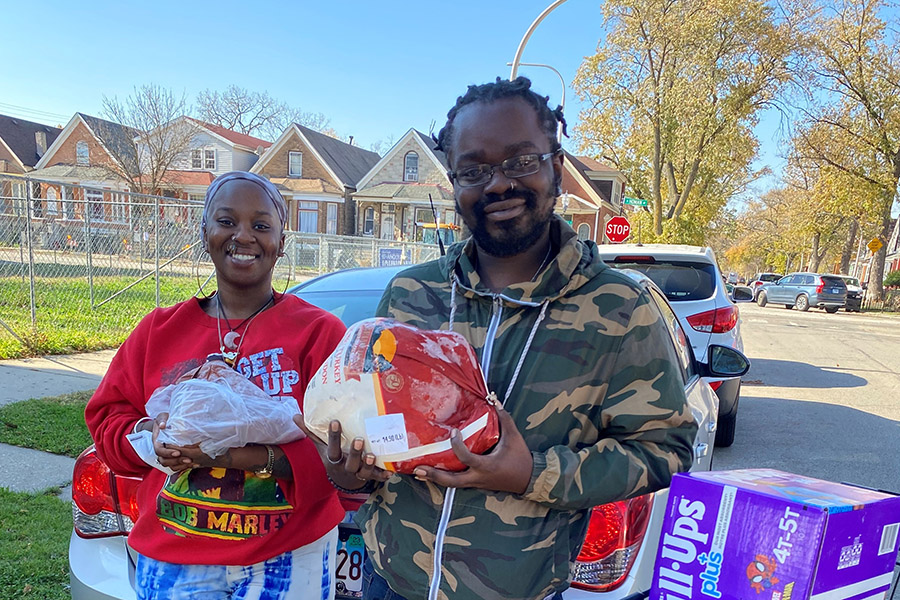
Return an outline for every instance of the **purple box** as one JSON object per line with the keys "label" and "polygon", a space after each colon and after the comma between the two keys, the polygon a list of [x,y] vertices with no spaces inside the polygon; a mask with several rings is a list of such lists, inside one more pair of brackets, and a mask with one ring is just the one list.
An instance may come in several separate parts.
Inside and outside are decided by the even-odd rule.
{"label": "purple box", "polygon": [[898,531],[900,527],[900,496],[768,469],[740,470],[685,473],[674,476],[670,487],[649,600],[857,600],[884,599],[890,587],[898,551]]}

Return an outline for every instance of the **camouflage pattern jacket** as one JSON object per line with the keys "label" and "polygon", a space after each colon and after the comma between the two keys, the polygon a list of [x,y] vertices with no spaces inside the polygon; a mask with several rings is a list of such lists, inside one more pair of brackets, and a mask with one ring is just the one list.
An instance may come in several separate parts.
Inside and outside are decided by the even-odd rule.
{"label": "camouflage pattern jacket", "polygon": [[490,389],[498,393],[534,455],[531,481],[525,495],[462,488],[450,489],[397,474],[377,489],[356,515],[376,571],[386,579],[393,590],[409,599],[540,599],[566,587],[587,527],[588,510],[593,506],[655,491],[669,485],[671,474],[690,468],[696,425],[688,409],[673,347],[656,305],[626,276],[606,266],[598,257],[593,242],[580,242],[567,224],[555,216],[550,232],[559,253],[536,281],[513,285],[496,295],[486,290],[472,264],[475,250],[471,240],[453,245],[442,259],[409,268],[396,276],[383,297],[377,313],[427,329],[448,329],[462,333],[478,352]]}

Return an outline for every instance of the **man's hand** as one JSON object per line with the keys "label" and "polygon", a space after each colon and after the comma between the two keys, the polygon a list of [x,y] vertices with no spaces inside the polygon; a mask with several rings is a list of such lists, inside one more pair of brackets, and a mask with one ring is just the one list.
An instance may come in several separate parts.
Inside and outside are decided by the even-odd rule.
{"label": "man's hand", "polygon": [[451,472],[431,467],[421,466],[416,468],[414,474],[418,480],[429,481],[447,487],[474,488],[523,494],[527,490],[531,477],[533,462],[531,452],[509,413],[497,404],[501,435],[499,442],[489,454],[482,455],[474,454],[468,450],[458,431],[454,431],[451,437],[451,444],[456,456],[468,469],[458,472]]}

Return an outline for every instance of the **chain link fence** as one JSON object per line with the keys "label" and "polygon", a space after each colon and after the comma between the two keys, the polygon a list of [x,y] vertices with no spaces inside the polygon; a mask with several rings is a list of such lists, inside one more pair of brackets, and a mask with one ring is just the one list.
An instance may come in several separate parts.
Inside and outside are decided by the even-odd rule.
{"label": "chain link fence", "polygon": [[[207,255],[201,252],[198,234],[203,202],[148,195],[0,174],[0,358],[92,350],[119,346],[141,318],[156,307],[174,304],[199,292],[210,293],[215,287],[214,268]],[[286,232],[285,255],[276,265],[274,287],[281,290],[316,275],[344,268],[416,263],[438,257],[437,246],[342,236]]]}

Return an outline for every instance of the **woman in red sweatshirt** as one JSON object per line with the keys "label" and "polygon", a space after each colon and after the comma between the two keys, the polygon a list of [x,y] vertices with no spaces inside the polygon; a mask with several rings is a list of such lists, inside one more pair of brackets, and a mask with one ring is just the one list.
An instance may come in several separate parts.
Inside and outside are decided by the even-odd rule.
{"label": "woman in red sweatshirt", "polygon": [[345,515],[314,444],[308,438],[276,446],[264,444],[232,448],[213,460],[195,447],[165,446],[156,439],[168,416],[164,413],[151,420],[144,406],[156,388],[174,383],[181,375],[201,365],[209,354],[222,354],[236,370],[273,397],[291,396],[300,405],[308,380],[341,339],[345,328],[338,318],[295,297],[272,291],[274,263],[283,253],[286,210],[283,198],[269,181],[251,173],[231,172],[218,177],[208,188],[201,225],[202,242],[216,268],[217,293],[207,298],[193,298],[168,308],[158,308],[145,317],[121,347],[86,410],[86,420],[101,458],[118,474],[144,478],[137,497],[140,513],[127,541],[138,554],[136,584],[138,599],[203,598],[281,599],[332,598],[337,525]]}

